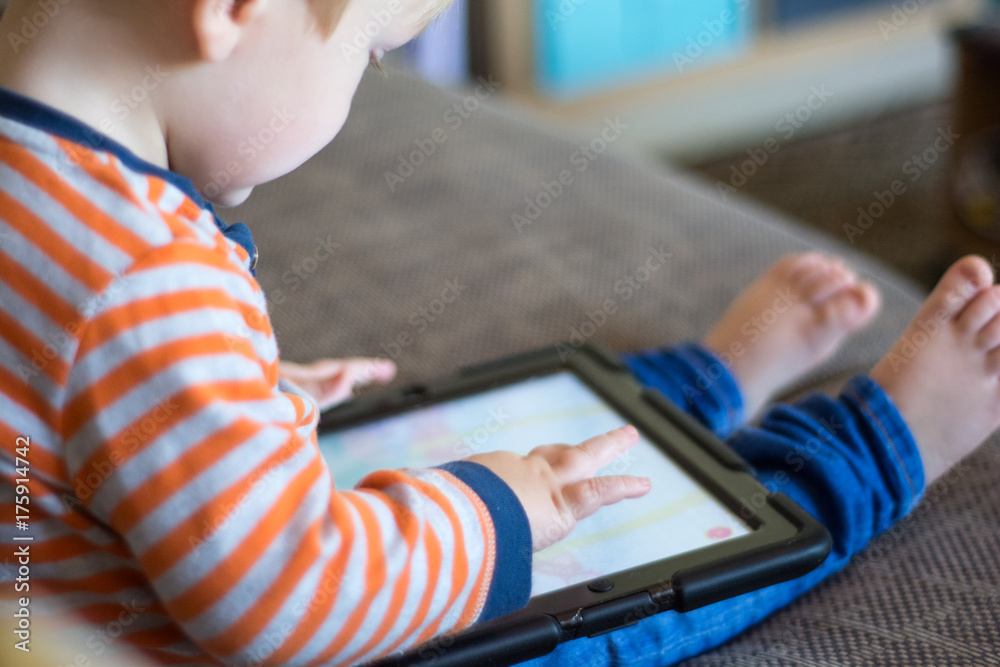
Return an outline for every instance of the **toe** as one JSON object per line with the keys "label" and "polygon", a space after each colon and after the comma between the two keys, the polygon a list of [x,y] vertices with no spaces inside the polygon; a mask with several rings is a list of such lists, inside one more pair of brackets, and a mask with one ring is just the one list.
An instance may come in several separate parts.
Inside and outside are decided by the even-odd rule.
{"label": "toe", "polygon": [[955,262],[944,274],[925,303],[923,317],[952,318],[965,308],[974,297],[993,284],[993,272],[988,262],[981,257],[970,255]]}
{"label": "toe", "polygon": [[996,348],[987,353],[985,359],[985,365],[984,369],[987,374],[995,377],[1000,375],[1000,348]]}
{"label": "toe", "polygon": [[822,308],[823,318],[826,323],[840,327],[846,332],[854,330],[868,323],[878,310],[880,303],[880,295],[877,289],[869,283],[857,283],[842,289],[827,299]]}
{"label": "toe", "polygon": [[775,263],[772,269],[778,277],[784,280],[798,283],[803,275],[813,270],[818,266],[822,266],[824,256],[818,252],[813,251],[784,256]]}
{"label": "toe", "polygon": [[980,349],[991,350],[1000,346],[1000,315],[996,315],[978,330],[975,340],[976,344]]}
{"label": "toe", "polygon": [[800,288],[803,299],[815,304],[821,303],[846,288],[856,283],[856,276],[840,262],[835,260],[831,260],[822,267],[816,270],[805,279]]}
{"label": "toe", "polygon": [[879,310],[881,303],[881,295],[877,288],[871,283],[861,282],[851,287],[848,291],[854,299],[857,305],[857,309],[854,314],[855,318],[848,324],[853,328],[860,327],[870,322]]}
{"label": "toe", "polygon": [[[955,318],[956,323],[961,331],[971,334],[976,336],[978,342],[983,329],[991,322],[1000,311],[1000,286],[992,286],[975,294]],[[995,345],[984,345],[989,349]]]}

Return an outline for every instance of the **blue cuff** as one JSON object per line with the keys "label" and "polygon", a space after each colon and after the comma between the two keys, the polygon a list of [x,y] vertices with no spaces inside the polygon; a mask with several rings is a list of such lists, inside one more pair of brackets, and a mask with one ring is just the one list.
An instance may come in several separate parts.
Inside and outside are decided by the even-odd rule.
{"label": "blue cuff", "polygon": [[484,608],[476,622],[486,621],[512,612],[527,604],[531,588],[532,546],[530,527],[525,511],[518,498],[507,484],[487,467],[470,461],[454,461],[435,467],[450,473],[461,480],[480,496],[489,511],[493,521],[496,539],[496,555],[493,578]]}
{"label": "blue cuff", "polygon": [[841,395],[844,400],[855,403],[856,407],[865,414],[882,438],[871,437],[868,441],[881,450],[874,456],[888,485],[893,489],[898,500],[893,511],[884,514],[876,527],[877,531],[882,532],[908,514],[922,498],[926,483],[923,463],[916,443],[903,417],[890,398],[876,381],[865,375],[859,375],[848,382]]}
{"label": "blue cuff", "polygon": [[818,393],[808,395],[793,405],[779,404],[765,412],[759,428],[742,428],[726,442],[756,469],[759,481],[773,491],[782,491],[827,526],[834,541],[832,558],[840,567],[876,537],[912,511],[922,495],[925,481],[922,462],[915,442],[905,422],[887,394],[868,376],[858,376],[849,381],[837,399]]}
{"label": "blue cuff", "polygon": [[719,437],[725,437],[743,424],[744,406],[742,394],[736,380],[723,361],[702,345],[693,342],[674,346],[623,355],[623,360],[641,383],[659,391],[672,402],[695,418]]}

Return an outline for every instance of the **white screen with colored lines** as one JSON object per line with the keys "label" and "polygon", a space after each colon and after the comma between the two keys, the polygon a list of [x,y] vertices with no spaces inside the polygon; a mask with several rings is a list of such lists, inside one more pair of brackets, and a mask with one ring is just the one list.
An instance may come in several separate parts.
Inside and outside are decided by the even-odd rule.
{"label": "white screen with colored lines", "polygon": [[[556,443],[575,444],[623,425],[626,421],[569,371],[535,378],[319,436],[319,445],[339,489],[351,488],[368,473],[381,469],[429,467],[481,452],[505,449],[526,455],[536,445]],[[582,521],[566,539],[534,555],[532,596],[747,534],[749,528],[644,437],[638,443],[597,474],[632,474],[651,477],[652,489],[646,496],[605,507]]]}

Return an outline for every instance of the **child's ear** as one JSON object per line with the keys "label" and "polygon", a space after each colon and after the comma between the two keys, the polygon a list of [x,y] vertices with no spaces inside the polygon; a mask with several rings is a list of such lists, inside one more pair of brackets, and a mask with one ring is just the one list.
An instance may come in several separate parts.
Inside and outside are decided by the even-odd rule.
{"label": "child's ear", "polygon": [[219,62],[228,58],[240,40],[245,26],[263,10],[268,0],[194,0],[192,14],[194,34],[202,59],[211,62]]}

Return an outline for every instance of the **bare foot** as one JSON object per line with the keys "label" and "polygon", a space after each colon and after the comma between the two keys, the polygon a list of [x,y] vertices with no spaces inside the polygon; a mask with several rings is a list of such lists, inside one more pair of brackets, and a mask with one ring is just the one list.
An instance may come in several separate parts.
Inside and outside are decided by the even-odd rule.
{"label": "bare foot", "polygon": [[943,276],[903,335],[871,372],[871,376],[891,397],[909,426],[923,458],[926,480],[928,484],[942,475],[956,462],[974,449],[1000,425],[1000,286],[993,286],[994,276],[990,265],[980,257],[968,256],[955,263]]}
{"label": "bare foot", "polygon": [[829,357],[846,337],[872,320],[880,305],[880,297],[875,287],[859,280],[841,261],[814,252],[784,257],[773,265],[738,297],[704,340],[704,344],[721,357],[736,377],[743,394],[747,417],[751,417],[772,397],[791,382]]}

